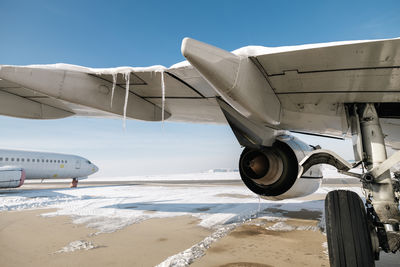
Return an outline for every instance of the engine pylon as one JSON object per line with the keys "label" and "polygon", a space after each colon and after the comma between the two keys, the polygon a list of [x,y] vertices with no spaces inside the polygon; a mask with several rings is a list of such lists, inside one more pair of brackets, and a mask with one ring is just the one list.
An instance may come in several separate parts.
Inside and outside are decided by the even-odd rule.
{"label": "engine pylon", "polygon": [[211,85],[217,93],[221,97],[241,114],[249,119],[271,125],[276,125],[280,123],[281,104],[267,80],[262,73],[249,57],[241,57],[227,51],[193,39],[185,38],[182,43],[181,51],[183,55],[199,72]]}

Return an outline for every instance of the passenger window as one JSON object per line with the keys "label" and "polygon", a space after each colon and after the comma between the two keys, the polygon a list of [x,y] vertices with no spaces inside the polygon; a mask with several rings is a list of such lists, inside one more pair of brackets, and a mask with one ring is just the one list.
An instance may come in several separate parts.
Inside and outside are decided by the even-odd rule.
{"label": "passenger window", "polygon": [[47,163],[50,161],[47,159],[46,162]]}
{"label": "passenger window", "polygon": [[67,163],[67,160],[64,162]]}
{"label": "passenger window", "polygon": [[6,156],[5,161],[8,161],[8,158]]}
{"label": "passenger window", "polygon": [[16,158],[16,161],[19,162],[19,158]]}
{"label": "passenger window", "polygon": [[60,160],[58,160],[58,163],[60,163]]}
{"label": "passenger window", "polygon": [[30,162],[30,159],[28,157],[27,162]]}
{"label": "passenger window", "polygon": [[4,158],[0,157],[0,161],[3,161],[3,159]]}
{"label": "passenger window", "polygon": [[24,162],[24,158],[22,158],[21,161]]}
{"label": "passenger window", "polygon": [[14,161],[14,158],[11,158],[11,161]]}
{"label": "passenger window", "polygon": [[35,162],[35,159],[32,159],[32,162]]}

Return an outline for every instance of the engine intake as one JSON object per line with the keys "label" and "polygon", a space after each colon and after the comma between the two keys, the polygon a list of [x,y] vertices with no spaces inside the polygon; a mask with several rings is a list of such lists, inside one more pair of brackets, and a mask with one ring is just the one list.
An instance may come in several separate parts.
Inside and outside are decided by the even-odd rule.
{"label": "engine intake", "polygon": [[311,147],[293,136],[280,136],[271,147],[252,148],[246,147],[242,152],[239,163],[239,169],[242,180],[249,189],[258,195],[272,199],[282,199],[288,197],[294,197],[303,196],[314,192],[319,186],[322,175],[318,165],[309,169],[303,176],[298,179],[299,167],[299,163],[307,154],[313,150]]}
{"label": "engine intake", "polygon": [[0,188],[16,188],[22,186],[25,180],[25,172],[22,168],[8,167],[0,167]]}

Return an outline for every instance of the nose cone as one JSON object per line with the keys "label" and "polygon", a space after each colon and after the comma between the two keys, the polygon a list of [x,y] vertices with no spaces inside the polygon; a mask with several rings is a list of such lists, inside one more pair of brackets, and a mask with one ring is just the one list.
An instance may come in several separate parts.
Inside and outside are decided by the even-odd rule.
{"label": "nose cone", "polygon": [[95,165],[93,164],[92,172],[94,173],[98,172],[99,168]]}

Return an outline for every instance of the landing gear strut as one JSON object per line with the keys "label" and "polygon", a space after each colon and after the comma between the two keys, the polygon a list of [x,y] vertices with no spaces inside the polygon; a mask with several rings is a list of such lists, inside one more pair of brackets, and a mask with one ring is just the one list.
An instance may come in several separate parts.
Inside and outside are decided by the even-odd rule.
{"label": "landing gear strut", "polygon": [[373,104],[353,105],[353,110],[349,110],[353,116],[352,121],[358,119],[360,127],[352,130],[353,138],[361,141],[362,146],[357,147],[357,141],[355,145],[356,158],[360,157],[368,173],[363,175],[361,180],[365,191],[366,202],[368,219],[370,224],[375,228],[377,237],[379,241],[379,245],[384,252],[395,252],[399,250],[400,246],[400,235],[399,228],[400,216],[398,198],[396,198],[390,171],[390,167],[397,163],[396,160],[391,161],[387,159],[386,149],[385,147],[384,138],[377,113]]}
{"label": "landing gear strut", "polygon": [[77,178],[73,178],[70,184],[70,188],[76,188],[78,184],[78,179]]}
{"label": "landing gear strut", "polygon": [[[399,173],[394,176],[399,181],[392,181],[390,169],[400,161],[400,152],[396,153],[388,159],[382,131],[374,104],[355,104],[347,107],[348,115],[351,126],[354,153],[356,162],[353,166],[332,152],[325,150],[317,150],[312,153],[300,163],[303,169],[303,174],[311,165],[323,163],[335,166],[339,172],[360,178],[366,200],[365,208],[357,194],[349,191],[333,191],[328,194],[325,201],[326,226],[330,260],[331,266],[374,266],[374,260],[378,260],[380,251],[393,252],[400,250],[400,233],[399,228],[400,216],[398,195],[400,190]],[[350,169],[361,165],[366,172],[361,175],[349,172]]]}

